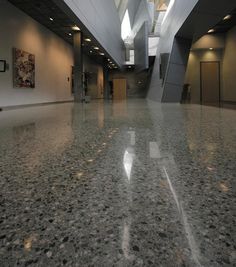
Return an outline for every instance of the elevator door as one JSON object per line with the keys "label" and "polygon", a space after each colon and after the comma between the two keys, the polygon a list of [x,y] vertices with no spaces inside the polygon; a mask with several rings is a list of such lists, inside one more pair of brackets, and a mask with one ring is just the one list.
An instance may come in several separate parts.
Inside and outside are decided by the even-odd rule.
{"label": "elevator door", "polygon": [[219,105],[220,103],[220,63],[218,62],[201,62],[201,103],[207,105]]}

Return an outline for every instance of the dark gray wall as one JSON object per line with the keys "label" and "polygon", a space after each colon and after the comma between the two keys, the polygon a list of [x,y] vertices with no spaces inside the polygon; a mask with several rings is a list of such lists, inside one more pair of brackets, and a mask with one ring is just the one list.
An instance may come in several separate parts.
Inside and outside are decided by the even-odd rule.
{"label": "dark gray wall", "polygon": [[208,30],[212,28],[234,9],[236,8],[236,0],[213,0],[215,1],[209,0],[199,0],[197,4],[180,29],[177,34],[182,37],[185,38],[193,39],[193,42],[197,41],[200,38],[207,33]]}
{"label": "dark gray wall", "polygon": [[134,41],[135,59],[135,63],[136,69],[137,71],[141,71],[147,69],[148,69],[149,65],[148,50],[148,22],[144,22],[142,26],[136,35]]}
{"label": "dark gray wall", "polygon": [[[145,21],[149,22],[148,23],[148,31],[151,31],[152,27],[152,18],[149,12],[150,10],[150,5],[153,3],[148,2],[145,0],[136,0],[138,1],[136,2],[140,2],[135,14],[133,23],[132,28],[132,33],[134,38],[140,29]],[[133,3],[134,5],[134,2]],[[135,7],[136,9],[136,6]],[[130,9],[131,11],[131,8]]]}
{"label": "dark gray wall", "polygon": [[164,89],[162,98],[162,102],[180,102],[182,93],[186,70],[190,51],[192,42],[191,40],[176,37],[173,44],[172,51],[170,55],[167,71],[164,83]]}
{"label": "dark gray wall", "polygon": [[131,28],[133,28],[135,20],[136,15],[141,2],[141,0],[129,0],[128,5],[128,9],[130,18]]}
{"label": "dark gray wall", "polygon": [[[162,81],[160,78],[160,65],[161,59],[160,61],[161,54],[171,54],[174,42],[175,37],[177,33],[191,12],[198,1],[199,0],[176,0],[174,4],[168,14],[168,15],[162,25],[160,42],[159,43],[153,73],[151,80],[150,86],[148,92],[148,99],[157,101],[161,102],[163,97],[165,86],[165,82],[162,87]],[[164,99],[167,99],[167,94],[165,94]],[[174,87],[173,90],[168,91],[173,93]],[[167,75],[169,70],[172,68],[168,68]],[[176,102],[179,100],[177,98]]]}
{"label": "dark gray wall", "polygon": [[121,25],[119,16],[114,0],[72,0],[54,0],[69,16],[75,20],[78,18],[78,22],[80,21],[95,38],[102,46],[113,59],[121,66],[124,62],[124,55],[123,46],[121,38]]}

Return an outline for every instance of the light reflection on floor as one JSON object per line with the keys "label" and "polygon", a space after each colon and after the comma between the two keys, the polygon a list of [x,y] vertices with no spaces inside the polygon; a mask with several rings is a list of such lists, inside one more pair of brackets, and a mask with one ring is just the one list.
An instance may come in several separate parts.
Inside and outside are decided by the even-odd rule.
{"label": "light reflection on floor", "polygon": [[159,104],[142,100],[111,102],[98,101],[87,104],[66,104],[35,107],[2,112],[0,118],[0,266],[161,266],[165,267],[202,266],[236,266],[236,209],[236,163],[236,111],[195,105]]}

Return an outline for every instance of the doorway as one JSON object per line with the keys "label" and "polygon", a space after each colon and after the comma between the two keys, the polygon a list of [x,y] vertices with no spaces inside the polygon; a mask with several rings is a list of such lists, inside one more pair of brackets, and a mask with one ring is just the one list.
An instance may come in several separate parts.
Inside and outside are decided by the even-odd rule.
{"label": "doorway", "polygon": [[125,100],[127,96],[127,83],[126,79],[120,78],[115,78],[117,79],[113,79],[113,100]]}
{"label": "doorway", "polygon": [[200,76],[201,92],[200,96],[201,104],[204,105],[220,105],[221,96],[220,91],[220,62],[218,61],[213,61],[211,62],[201,62],[200,65]]}

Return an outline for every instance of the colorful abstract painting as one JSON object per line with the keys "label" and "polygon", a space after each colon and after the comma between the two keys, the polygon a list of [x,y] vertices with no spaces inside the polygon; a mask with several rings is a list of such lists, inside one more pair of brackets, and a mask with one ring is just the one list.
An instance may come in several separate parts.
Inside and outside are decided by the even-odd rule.
{"label": "colorful abstract painting", "polygon": [[13,50],[13,65],[14,63],[13,77],[14,87],[21,88],[35,88],[35,57],[34,55],[19,49],[15,48]]}

